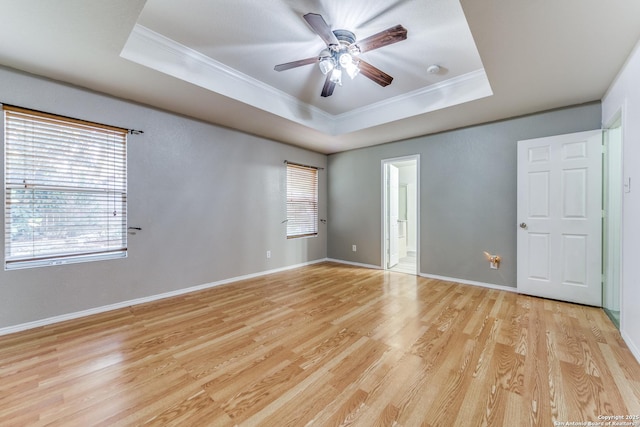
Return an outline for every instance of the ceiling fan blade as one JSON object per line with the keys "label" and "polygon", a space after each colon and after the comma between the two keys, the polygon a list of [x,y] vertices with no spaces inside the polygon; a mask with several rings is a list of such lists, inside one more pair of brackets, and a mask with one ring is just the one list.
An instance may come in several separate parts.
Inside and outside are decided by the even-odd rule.
{"label": "ceiling fan blade", "polygon": [[328,97],[332,95],[336,85],[336,83],[330,80],[330,72],[327,76],[321,95],[323,97]]}
{"label": "ceiling fan blade", "polygon": [[376,83],[384,87],[390,85],[393,79],[394,78],[379,69],[364,61],[359,60],[359,64],[360,74],[361,74],[370,79]]}
{"label": "ceiling fan blade", "polygon": [[302,66],[317,63],[318,61],[318,57],[311,57],[313,58],[308,58],[300,60],[290,62],[277,65],[274,68],[275,71],[282,71]]}
{"label": "ceiling fan blade", "polygon": [[338,45],[339,42],[335,35],[329,26],[325,21],[321,15],[313,13],[308,13],[303,16],[306,21],[328,46],[331,45]]}
{"label": "ceiling fan blade", "polygon": [[383,47],[407,39],[407,30],[401,25],[397,25],[388,29],[356,42],[356,44],[359,48],[361,52],[369,51]]}

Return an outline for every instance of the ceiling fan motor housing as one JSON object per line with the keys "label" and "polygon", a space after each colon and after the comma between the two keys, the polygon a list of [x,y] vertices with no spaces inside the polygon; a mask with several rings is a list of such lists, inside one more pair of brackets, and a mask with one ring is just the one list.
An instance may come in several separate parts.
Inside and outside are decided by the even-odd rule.
{"label": "ceiling fan motor housing", "polygon": [[400,24],[356,42],[355,33],[344,29],[332,30],[322,16],[316,13],[308,13],[302,16],[316,34],[325,42],[326,46],[317,56],[296,61],[275,65],[274,70],[282,71],[301,66],[317,63],[321,71],[326,77],[321,96],[326,97],[331,95],[336,85],[341,85],[343,70],[352,79],[361,74],[383,87],[387,86],[392,82],[393,77],[360,59],[359,54],[407,39],[407,30]]}
{"label": "ceiling fan motor housing", "polygon": [[343,44],[347,46],[347,47],[352,44],[355,43],[356,39],[355,34],[352,32],[347,30],[337,29],[339,30],[334,30],[332,31],[338,40],[340,41],[341,45]]}
{"label": "ceiling fan motor housing", "polygon": [[319,66],[323,74],[327,74],[333,70],[331,77],[331,81],[340,85],[342,81],[341,77],[343,68],[347,73],[353,79],[359,72],[354,56],[359,54],[360,51],[355,43],[356,39],[355,34],[347,30],[340,29],[332,31],[339,43],[328,45],[328,49],[323,50],[319,56]]}
{"label": "ceiling fan motor housing", "polygon": [[352,56],[358,55],[360,52],[360,50],[356,44],[356,37],[354,33],[347,30],[339,29],[332,31],[338,40],[339,41],[339,45],[333,47],[333,49],[340,54],[344,53],[348,53]]}

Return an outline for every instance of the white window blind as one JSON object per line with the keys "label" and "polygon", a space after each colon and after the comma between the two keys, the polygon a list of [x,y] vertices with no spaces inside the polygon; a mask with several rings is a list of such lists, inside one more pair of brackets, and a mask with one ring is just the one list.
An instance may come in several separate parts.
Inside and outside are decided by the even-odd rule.
{"label": "white window blind", "polygon": [[121,129],[4,105],[5,125],[5,268],[10,269],[114,258],[126,257],[127,243],[126,208],[127,204],[126,159],[127,130]]}
{"label": "white window blind", "polygon": [[318,170],[314,168],[288,163],[287,166],[287,238],[294,238],[310,236],[314,236],[318,234]]}

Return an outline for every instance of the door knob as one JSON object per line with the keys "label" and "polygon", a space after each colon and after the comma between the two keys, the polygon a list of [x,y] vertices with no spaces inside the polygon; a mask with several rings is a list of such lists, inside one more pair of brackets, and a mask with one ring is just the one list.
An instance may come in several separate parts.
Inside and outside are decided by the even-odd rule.
{"label": "door knob", "polygon": [[525,229],[527,228],[527,224],[523,222],[524,223],[520,223],[520,228]]}

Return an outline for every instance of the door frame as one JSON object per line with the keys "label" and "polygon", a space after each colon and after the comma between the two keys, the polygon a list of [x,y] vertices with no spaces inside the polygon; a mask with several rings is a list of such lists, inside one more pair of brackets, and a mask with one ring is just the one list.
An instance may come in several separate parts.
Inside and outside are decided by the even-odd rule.
{"label": "door frame", "polygon": [[385,269],[391,269],[398,265],[400,258],[400,237],[399,230],[400,208],[400,167],[395,163],[385,163],[385,170],[387,174],[386,184],[387,200],[385,212],[386,213],[385,222],[385,241],[387,245],[385,264]]}
{"label": "door frame", "polygon": [[421,244],[420,231],[420,212],[421,208],[420,185],[420,154],[414,154],[405,156],[381,159],[381,198],[382,202],[381,207],[381,269],[388,270],[388,256],[387,237],[388,233],[387,220],[387,206],[388,202],[387,179],[387,164],[390,164],[407,161],[415,161],[416,167],[416,237],[416,275],[420,275],[420,248]]}
{"label": "door frame", "polygon": [[[623,108],[620,108],[603,126],[603,142],[605,153],[603,164],[603,210],[605,213],[603,220],[602,232],[603,254],[602,272],[603,276],[603,308],[606,314],[617,327],[621,330],[622,324],[623,280],[622,256],[624,235],[623,228],[624,196],[624,171],[623,167],[624,139],[624,119]],[[619,281],[618,286],[618,298],[619,320],[614,319],[605,304],[605,294],[608,290],[609,280],[611,271],[610,268],[614,264],[611,260],[615,249],[609,245],[609,226],[611,215],[615,215],[619,225],[619,242],[617,249],[619,256],[615,264],[617,271]],[[614,163],[620,173],[620,181],[621,187],[618,189],[620,198],[619,208],[619,212],[610,212],[608,203],[610,196],[611,185],[610,181],[611,167]],[[620,129],[620,156],[616,159],[612,159],[610,155],[609,132],[614,126]]]}

